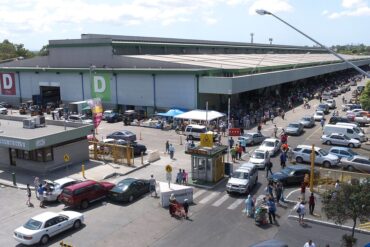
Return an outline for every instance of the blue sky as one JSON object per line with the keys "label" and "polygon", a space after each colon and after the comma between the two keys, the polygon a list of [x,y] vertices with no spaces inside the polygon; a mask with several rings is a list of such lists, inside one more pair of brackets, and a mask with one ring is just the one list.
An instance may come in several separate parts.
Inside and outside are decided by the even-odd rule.
{"label": "blue sky", "polygon": [[276,44],[299,45],[313,45],[313,43],[272,17],[256,15],[254,9],[263,8],[272,12],[280,17],[326,45],[360,43],[370,45],[370,36],[368,32],[368,28],[370,21],[370,0],[119,0],[108,0],[102,1],[87,0],[0,0],[0,40],[7,39],[16,43],[23,43],[27,49],[38,50],[51,39],[68,39],[79,38],[81,33],[118,34],[123,35],[183,38],[230,41],[250,42],[250,33],[254,33],[254,43],[268,43],[271,37]]}

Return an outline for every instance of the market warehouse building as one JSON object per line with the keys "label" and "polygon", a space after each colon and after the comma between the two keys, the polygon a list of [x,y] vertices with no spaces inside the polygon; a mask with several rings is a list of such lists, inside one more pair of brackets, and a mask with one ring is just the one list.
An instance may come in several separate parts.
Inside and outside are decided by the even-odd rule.
{"label": "market warehouse building", "polygon": [[[175,107],[189,109],[204,108],[206,100],[212,108],[217,109],[225,102],[229,94],[237,98],[243,93],[270,87],[276,89],[284,83],[296,81],[348,69],[348,65],[342,62],[332,55],[317,47],[305,47],[196,40],[154,38],[87,34],[82,34],[81,39],[61,40],[49,40],[49,55],[47,56],[9,62],[0,64],[0,79],[1,89],[0,100],[15,104],[32,99],[39,104],[62,101],[64,103],[79,101],[100,96],[105,107],[129,109],[145,109],[149,114],[155,111]],[[343,56],[359,66],[370,65],[370,56]]]}
{"label": "market warehouse building", "polygon": [[[93,130],[93,126],[67,122],[47,120],[45,126],[34,128],[25,127],[23,121],[26,117],[5,116],[0,114],[0,167],[7,168],[15,167],[42,173],[50,172],[54,170],[70,164],[74,164],[89,160],[88,145],[87,135],[91,134]],[[68,157],[67,163],[65,157]]]}

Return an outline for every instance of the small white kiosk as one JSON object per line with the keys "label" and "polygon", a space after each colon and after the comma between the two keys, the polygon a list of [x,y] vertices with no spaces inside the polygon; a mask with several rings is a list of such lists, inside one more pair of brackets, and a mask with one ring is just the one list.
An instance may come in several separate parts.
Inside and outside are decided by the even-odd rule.
{"label": "small white kiosk", "polygon": [[193,201],[193,188],[189,186],[182,185],[176,184],[171,183],[169,188],[169,184],[165,182],[159,182],[160,196],[160,200],[162,207],[168,207],[169,205],[169,199],[172,193],[176,197],[176,201],[182,204],[186,198],[187,200],[188,198],[188,202],[190,205]]}

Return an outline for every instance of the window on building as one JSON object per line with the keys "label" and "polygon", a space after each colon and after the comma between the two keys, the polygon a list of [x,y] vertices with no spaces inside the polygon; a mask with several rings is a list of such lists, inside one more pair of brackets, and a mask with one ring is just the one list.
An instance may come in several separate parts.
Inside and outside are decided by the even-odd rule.
{"label": "window on building", "polygon": [[52,161],[53,159],[53,150],[50,146],[46,148],[29,151],[23,150],[15,150],[16,152],[16,158],[21,159],[34,161],[41,162],[45,162]]}

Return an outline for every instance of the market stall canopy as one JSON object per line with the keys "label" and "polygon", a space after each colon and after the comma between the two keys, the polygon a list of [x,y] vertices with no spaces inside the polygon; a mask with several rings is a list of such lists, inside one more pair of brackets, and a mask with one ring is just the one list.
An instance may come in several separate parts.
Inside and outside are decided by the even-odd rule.
{"label": "market stall canopy", "polygon": [[225,114],[215,111],[197,110],[191,110],[193,111],[186,112],[182,114],[176,116],[173,118],[180,119],[198,120],[201,121],[211,121],[225,116]]}
{"label": "market stall canopy", "polygon": [[158,113],[155,115],[166,117],[174,117],[176,116],[184,113],[184,111],[177,109],[171,109],[165,113]]}

